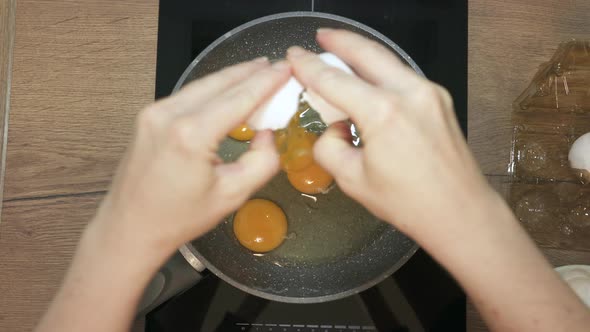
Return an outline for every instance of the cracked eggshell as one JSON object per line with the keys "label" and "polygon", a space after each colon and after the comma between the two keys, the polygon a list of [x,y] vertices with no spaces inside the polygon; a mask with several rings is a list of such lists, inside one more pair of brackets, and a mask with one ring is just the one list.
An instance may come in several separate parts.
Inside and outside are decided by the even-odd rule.
{"label": "cracked eggshell", "polygon": [[562,278],[572,289],[581,299],[589,308],[590,306],[590,266],[586,265],[569,265],[565,266],[562,266],[555,268]]}
{"label": "cracked eggshell", "polygon": [[[266,103],[248,119],[247,123],[249,127],[255,130],[262,130],[269,129],[274,130],[286,128],[292,116],[297,112],[301,94],[305,88],[292,76],[285,85]],[[310,106],[317,111],[324,122],[329,125],[335,122],[348,119],[347,115],[312,91],[303,92],[303,100],[309,103]],[[334,54],[330,53],[322,53],[319,56],[322,61],[329,65],[340,69],[349,74],[355,75],[350,67]]]}
{"label": "cracked eggshell", "polygon": [[279,89],[277,93],[273,97],[251,116],[247,122],[248,126],[255,130],[263,130],[268,129],[275,130],[285,128],[294,114],[296,113],[298,108],[300,95],[304,90],[302,85],[292,76],[283,87]]}
{"label": "cracked eggshell", "polygon": [[[324,122],[329,125],[335,122],[342,121],[348,119],[348,115],[328,102],[312,90],[304,92],[303,98],[313,109],[317,111]],[[321,53],[319,56],[322,61],[329,65],[337,68],[349,74],[354,75],[352,69],[338,57],[331,53]]]}

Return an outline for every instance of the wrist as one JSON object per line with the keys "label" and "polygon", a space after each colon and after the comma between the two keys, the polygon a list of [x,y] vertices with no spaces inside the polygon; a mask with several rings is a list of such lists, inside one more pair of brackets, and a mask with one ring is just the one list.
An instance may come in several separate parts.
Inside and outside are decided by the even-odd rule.
{"label": "wrist", "polygon": [[127,223],[120,220],[112,219],[108,219],[98,214],[89,224],[84,232],[81,240],[80,247],[97,253],[108,258],[110,260],[130,264],[134,268],[150,274],[157,271],[166,260],[176,249],[170,245],[149,237],[140,229],[130,227],[131,223]]}
{"label": "wrist", "polygon": [[423,248],[455,275],[459,271],[473,268],[478,261],[485,261],[488,265],[492,265],[500,261],[504,263],[512,259],[515,252],[532,257],[536,255],[531,253],[537,249],[527,233],[520,225],[501,196],[494,191],[490,189],[490,194],[482,196],[479,202],[463,209],[458,213],[454,214],[452,222],[441,223],[441,227],[434,227],[424,236],[422,241],[418,241]]}
{"label": "wrist", "polygon": [[[114,232],[111,223],[95,218],[89,224],[82,235],[77,250],[60,289],[40,326],[39,330],[77,330],[88,326],[96,328],[102,326],[101,330],[122,330],[130,328],[128,323],[136,313],[136,309],[146,286],[154,274],[166,258],[164,255],[156,255],[147,247],[138,245],[133,242],[133,237],[125,232]],[[108,320],[104,320],[103,313],[109,313]],[[76,313],[75,317],[71,316],[72,312]]]}
{"label": "wrist", "polygon": [[415,218],[421,220],[407,230],[409,236],[413,238],[425,249],[437,250],[441,247],[449,246],[450,244],[460,242],[470,241],[495,229],[501,229],[512,224],[517,224],[509,208],[497,192],[488,186],[483,186],[474,191],[463,191],[453,196],[452,200],[446,199],[439,201],[438,208],[422,209],[423,214]]}

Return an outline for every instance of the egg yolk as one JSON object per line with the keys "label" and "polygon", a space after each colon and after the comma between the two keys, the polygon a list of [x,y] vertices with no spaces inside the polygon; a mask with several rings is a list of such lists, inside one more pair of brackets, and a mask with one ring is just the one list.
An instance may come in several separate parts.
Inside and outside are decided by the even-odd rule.
{"label": "egg yolk", "polygon": [[311,165],[313,162],[313,146],[318,137],[315,134],[308,132],[303,128],[299,126],[299,117],[302,111],[299,111],[292,119],[286,129],[279,131],[275,133],[275,143],[280,154],[280,161],[281,167],[285,172],[300,171]]}
{"label": "egg yolk", "polygon": [[236,140],[241,141],[248,141],[252,139],[255,135],[256,132],[248,127],[245,123],[233,129],[229,134],[230,137]]}
{"label": "egg yolk", "polygon": [[303,170],[296,172],[288,172],[287,175],[289,181],[294,188],[299,191],[306,194],[318,194],[323,192],[333,183],[333,177],[319,165],[314,162],[309,166]]}
{"label": "egg yolk", "polygon": [[280,155],[280,160],[282,168],[285,172],[300,171],[310,166],[313,162],[313,146],[317,138],[314,134],[305,134],[298,138],[293,138],[286,152]]}
{"label": "egg yolk", "polygon": [[276,204],[268,200],[262,199],[252,199],[245,203],[236,213],[233,222],[233,227],[234,233],[240,244],[252,251],[262,253],[270,251],[278,247],[284,240],[287,233],[287,220],[285,215],[281,208]]}

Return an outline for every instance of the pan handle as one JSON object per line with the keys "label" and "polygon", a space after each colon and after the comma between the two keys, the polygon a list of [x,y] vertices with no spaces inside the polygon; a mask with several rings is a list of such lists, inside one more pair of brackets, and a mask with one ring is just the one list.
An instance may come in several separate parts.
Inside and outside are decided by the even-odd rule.
{"label": "pan handle", "polygon": [[181,253],[185,246],[173,255],[155,275],[146,288],[137,310],[137,318],[145,315],[158,306],[169,299],[187,290],[199,282],[203,277],[201,273],[205,270],[205,266],[193,256],[190,263]]}

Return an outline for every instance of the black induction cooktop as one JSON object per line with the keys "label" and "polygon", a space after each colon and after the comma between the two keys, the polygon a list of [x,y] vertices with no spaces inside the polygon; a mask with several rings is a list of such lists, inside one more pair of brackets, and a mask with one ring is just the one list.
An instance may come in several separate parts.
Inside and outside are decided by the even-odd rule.
{"label": "black induction cooktop", "polygon": [[205,48],[216,39],[233,28],[254,19],[267,15],[290,11],[319,11],[347,17],[365,24],[386,35],[408,53],[420,67],[428,78],[446,87],[454,98],[457,116],[464,133],[466,133],[467,111],[467,0],[373,0],[369,1],[357,0],[241,0],[166,0],[160,2],[156,80],[156,98],[169,95],[186,66]]}
{"label": "black induction cooktop", "polygon": [[[465,329],[465,297],[454,281],[424,252],[420,251],[389,279],[379,285],[359,294],[342,300],[319,304],[286,304],[260,299],[241,292],[210,274],[193,288],[162,305],[147,316],[147,331],[248,331],[297,332],[410,331],[460,331]],[[467,0],[275,0],[161,0],[160,5],[155,98],[160,98],[169,95],[186,66],[213,41],[235,27],[262,16],[290,11],[315,11],[340,15],[363,23],[379,31],[395,42],[411,56],[428,78],[446,87],[454,98],[457,117],[465,134],[467,125]]]}

